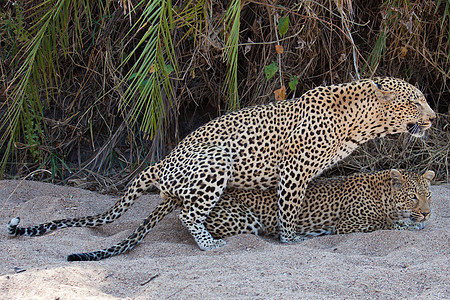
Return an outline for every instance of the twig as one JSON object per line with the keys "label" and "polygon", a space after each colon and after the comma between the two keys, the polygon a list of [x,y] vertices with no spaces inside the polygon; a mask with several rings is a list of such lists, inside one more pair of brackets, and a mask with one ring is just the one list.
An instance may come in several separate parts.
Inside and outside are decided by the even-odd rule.
{"label": "twig", "polygon": [[354,66],[357,78],[359,80],[361,79],[357,64],[356,46],[353,39],[351,32],[348,26],[348,21],[349,21],[342,9],[339,8],[340,13],[342,22],[347,32],[349,40],[350,40],[352,45],[353,61]]}
{"label": "twig", "polygon": [[[247,0],[248,2],[256,4],[263,5],[288,12],[289,13],[294,14],[303,18],[311,18],[315,19],[320,20],[319,18],[300,14],[288,8],[277,5],[269,4],[265,4],[265,3],[253,0]],[[338,15],[322,4],[319,3],[315,1],[307,1],[313,3],[321,7],[331,14],[337,17],[339,17],[339,15]],[[352,21],[350,21],[351,23],[355,25],[364,27],[370,23],[370,21],[367,22],[363,24]]]}
{"label": "twig", "polygon": [[178,293],[184,290],[190,286],[190,284],[189,284],[184,287],[178,290],[166,298],[168,299],[172,297]]}
{"label": "twig", "polygon": [[139,284],[142,286],[143,286],[147,284],[151,281],[159,276],[159,274],[157,274],[151,277],[147,280]]}
{"label": "twig", "polygon": [[[281,85],[280,88],[284,86],[282,75],[281,56],[281,54],[276,51],[277,53],[279,69],[278,67],[280,82]],[[279,37],[278,34],[277,27],[278,26],[274,25],[275,35],[276,35],[277,45],[280,45]],[[279,23],[279,18],[278,20],[279,15],[277,14],[276,14],[273,16],[274,20],[274,24],[277,24],[277,18]]]}

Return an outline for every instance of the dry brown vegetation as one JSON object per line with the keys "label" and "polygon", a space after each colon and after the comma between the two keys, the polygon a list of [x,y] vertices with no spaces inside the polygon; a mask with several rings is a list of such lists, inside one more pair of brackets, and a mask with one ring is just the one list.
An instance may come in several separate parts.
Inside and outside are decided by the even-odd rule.
{"label": "dry brown vegetation", "polygon": [[[382,75],[402,78],[422,89],[431,105],[438,113],[438,120],[425,139],[415,140],[406,135],[395,136],[369,142],[328,173],[338,174],[359,171],[399,168],[418,170],[434,169],[439,181],[449,181],[450,125],[450,94],[448,82],[450,74],[450,0],[409,1],[405,0],[373,1],[340,0],[332,1],[270,1],[266,0],[192,1],[118,1],[49,0],[45,1],[0,1],[2,8],[0,24],[1,60],[0,130],[4,175],[22,177],[42,168],[52,172],[34,172],[34,178],[66,181],[85,187],[122,188],[136,172],[165,155],[182,137],[203,123],[231,109],[299,96],[307,90],[318,85],[345,82],[360,78]],[[167,24],[152,33],[156,21],[150,17],[155,12],[164,15]],[[40,43],[33,43],[46,23],[41,21],[49,11],[53,14],[47,31],[43,31]],[[36,60],[30,61],[29,53],[36,49]],[[22,67],[31,65],[29,73]],[[28,81],[21,80],[31,73]],[[163,7],[162,13],[154,7]]]}

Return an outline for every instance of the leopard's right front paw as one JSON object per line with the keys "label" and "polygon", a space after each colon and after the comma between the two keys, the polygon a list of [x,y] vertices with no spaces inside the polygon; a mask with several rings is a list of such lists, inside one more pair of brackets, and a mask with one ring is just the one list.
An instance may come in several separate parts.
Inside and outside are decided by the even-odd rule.
{"label": "leopard's right front paw", "polygon": [[397,230],[420,230],[424,228],[425,226],[425,222],[415,222],[407,220],[398,220],[394,222],[394,228]]}
{"label": "leopard's right front paw", "polygon": [[292,243],[296,243],[301,242],[309,238],[305,237],[307,236],[301,235],[296,235],[298,234],[293,235],[285,236],[287,235],[280,234],[280,241],[283,243],[287,243],[291,244]]}

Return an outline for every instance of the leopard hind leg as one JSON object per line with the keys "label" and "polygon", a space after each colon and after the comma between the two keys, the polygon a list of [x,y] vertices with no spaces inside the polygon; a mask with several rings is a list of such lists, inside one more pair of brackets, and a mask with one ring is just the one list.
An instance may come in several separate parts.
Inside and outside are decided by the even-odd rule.
{"label": "leopard hind leg", "polygon": [[175,209],[181,205],[181,201],[175,197],[165,197],[164,201],[157,206],[153,211],[134,231],[131,235],[119,243],[108,248],[92,252],[74,254],[70,254],[67,258],[67,261],[96,261],[111,257],[125,252],[130,250],[140,243],[156,224]]}
{"label": "leopard hind leg", "polygon": [[[206,204],[205,198],[202,199],[197,199],[197,202],[201,202],[203,205],[193,205],[189,208],[186,208],[181,211],[179,218],[183,224],[189,231],[197,244],[201,250],[212,250],[224,246],[226,243],[223,239],[215,239],[207,229],[204,224],[207,216],[205,210],[199,212],[199,208],[201,207]],[[212,206],[207,209],[213,208]]]}
{"label": "leopard hind leg", "polygon": [[64,228],[73,227],[94,227],[103,225],[112,222],[118,218],[129,209],[136,199],[152,186],[159,178],[158,172],[159,164],[156,164],[149,167],[145,170],[132,182],[124,196],[119,199],[109,210],[101,214],[77,218],[56,220],[29,227],[19,227],[20,218],[17,217],[10,220],[7,225],[7,232],[9,235],[18,236],[22,235],[29,236],[33,236],[42,235],[51,231]]}
{"label": "leopard hind leg", "polygon": [[179,217],[184,226],[188,229],[201,250],[211,250],[222,246],[226,244],[223,240],[213,238],[206,228],[204,223],[207,217],[222,195],[232,174],[232,156],[227,148],[200,143],[181,149],[184,151],[176,154],[176,159],[170,164],[170,157],[167,164],[169,167],[166,172],[162,172],[160,183],[161,192],[177,197],[182,200],[183,204]]}

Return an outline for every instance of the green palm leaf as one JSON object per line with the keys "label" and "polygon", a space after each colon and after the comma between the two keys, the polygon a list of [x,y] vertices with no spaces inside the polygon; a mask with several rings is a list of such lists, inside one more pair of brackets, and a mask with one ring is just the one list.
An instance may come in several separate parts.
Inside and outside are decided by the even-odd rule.
{"label": "green palm leaf", "polygon": [[[123,63],[127,62],[134,56],[138,49],[141,51],[138,58],[124,78],[124,82],[128,82],[129,85],[120,104],[120,110],[132,109],[128,119],[132,124],[136,122],[139,116],[142,116],[141,129],[153,138],[154,134],[161,129],[161,123],[165,116],[163,97],[171,104],[173,93],[168,70],[166,66],[169,63],[177,75],[177,65],[175,57],[171,35],[171,27],[173,23],[172,12],[172,1],[158,0],[160,1],[151,1],[147,3],[139,20],[131,30],[138,28],[139,31],[147,29],[137,45],[125,59]],[[147,1],[141,1],[138,5],[142,5]]]}
{"label": "green palm leaf", "polygon": [[[0,174],[3,174],[9,157],[17,149],[16,144],[20,135],[26,143],[34,158],[41,159],[36,146],[46,141],[43,135],[45,128],[43,120],[43,105],[41,97],[41,91],[45,92],[47,103],[49,96],[49,84],[58,85],[58,78],[59,70],[57,49],[61,49],[66,56],[70,47],[67,29],[72,15],[78,15],[78,11],[73,8],[88,7],[88,0],[46,0],[29,9],[28,19],[36,21],[26,31],[23,36],[29,37],[22,46],[21,50],[14,59],[20,66],[15,73],[8,87],[9,93],[7,99],[5,112],[0,121],[0,129],[3,133],[0,137],[0,148],[5,149],[0,164]],[[56,47],[57,40],[62,46]],[[79,26],[77,32],[81,32]]]}
{"label": "green palm leaf", "polygon": [[227,10],[224,21],[228,32],[228,37],[226,41],[225,48],[223,56],[229,67],[226,75],[224,87],[227,94],[227,110],[234,110],[239,109],[240,103],[239,105],[238,84],[237,78],[238,56],[239,30],[240,26],[240,22],[241,0],[232,0]]}

